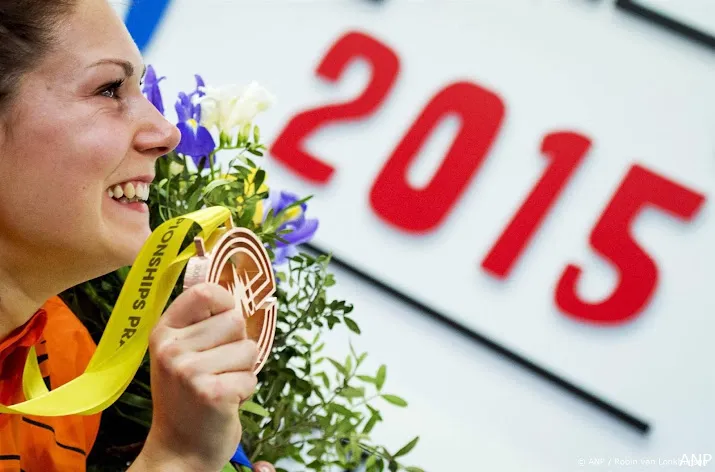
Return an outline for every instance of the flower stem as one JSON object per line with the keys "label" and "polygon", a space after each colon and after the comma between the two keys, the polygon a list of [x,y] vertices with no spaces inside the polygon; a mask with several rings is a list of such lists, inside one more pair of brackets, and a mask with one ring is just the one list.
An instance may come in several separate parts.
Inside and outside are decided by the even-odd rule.
{"label": "flower stem", "polygon": [[214,157],[216,153],[215,149],[209,156],[208,158],[210,170],[211,178],[211,180],[214,180],[215,178],[214,161]]}

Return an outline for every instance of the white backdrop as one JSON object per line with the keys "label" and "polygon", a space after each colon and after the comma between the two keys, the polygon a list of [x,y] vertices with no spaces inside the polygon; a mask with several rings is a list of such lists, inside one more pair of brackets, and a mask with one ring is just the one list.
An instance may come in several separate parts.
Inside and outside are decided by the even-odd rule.
{"label": "white backdrop", "polygon": [[[383,4],[354,0],[331,1],[175,0],[145,59],[169,78],[163,84],[166,98],[193,87],[193,73],[201,73],[209,84],[259,82],[278,95],[277,105],[257,121],[270,144],[296,113],[325,104],[350,100],[361,93],[371,73],[358,61],[334,84],[318,78],[313,72],[332,43],[348,31],[361,31],[389,46],[399,56],[401,69],[393,90],[370,118],[323,127],[309,139],[307,148],[337,169],[327,185],[314,185],[268,158],[269,186],[315,195],[308,212],[322,221],[315,242],[355,265],[651,424],[654,429],[646,437],[341,271],[333,295],[353,301],[364,335],[352,339],[357,348],[370,352],[369,365],[388,364],[388,389],[408,398],[411,406],[404,411],[385,405],[386,424],[377,431],[377,439],[397,447],[418,433],[423,439],[409,460],[429,471],[470,470],[500,471],[675,470],[665,465],[587,465],[590,458],[667,460],[687,454],[715,454],[714,300],[710,293],[715,282],[715,217],[710,199],[715,177],[715,52],[620,11],[609,1],[565,0],[387,1]],[[370,207],[370,188],[383,165],[431,97],[450,82],[467,79],[497,94],[505,104],[504,123],[483,165],[442,225],[426,235],[409,234],[383,222]],[[609,327],[580,323],[564,316],[553,300],[556,285],[567,263],[577,264],[585,270],[577,288],[583,300],[595,301],[608,296],[617,284],[617,273],[588,246],[591,230],[631,165],[638,164],[706,196],[693,221],[683,221],[650,208],[639,216],[631,233],[658,265],[659,279],[653,299],[633,322]],[[479,265],[544,171],[547,163],[539,149],[543,135],[563,129],[583,133],[593,145],[509,277],[501,282],[483,271]],[[416,187],[429,181],[458,128],[457,120],[446,120],[425,146],[408,177]],[[715,4],[701,0],[680,11],[682,17],[701,18],[698,25],[715,31]],[[328,348],[340,356],[347,352],[348,333],[333,333]],[[644,1],[667,11],[680,2]]]}

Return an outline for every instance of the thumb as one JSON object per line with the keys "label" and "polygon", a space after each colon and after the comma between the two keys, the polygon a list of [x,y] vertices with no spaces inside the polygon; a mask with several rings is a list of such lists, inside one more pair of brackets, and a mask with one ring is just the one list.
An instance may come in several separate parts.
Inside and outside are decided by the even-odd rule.
{"label": "thumb", "polygon": [[267,462],[263,461],[259,462],[254,463],[254,471],[257,472],[276,472],[276,471],[275,467],[271,464]]}

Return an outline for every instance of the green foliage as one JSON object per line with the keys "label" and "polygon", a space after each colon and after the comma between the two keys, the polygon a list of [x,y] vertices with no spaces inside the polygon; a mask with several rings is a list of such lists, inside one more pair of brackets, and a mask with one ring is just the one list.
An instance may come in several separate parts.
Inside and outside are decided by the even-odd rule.
{"label": "green foliage", "polygon": [[[330,256],[313,256],[301,252],[278,272],[278,320],[273,351],[260,374],[256,394],[240,408],[244,431],[242,444],[253,461],[263,460],[275,463],[282,459],[291,459],[302,465],[299,470],[351,470],[366,460],[367,471],[400,470],[419,472],[419,468],[407,467],[400,462],[418,443],[418,436],[394,453],[371,442],[371,432],[383,419],[379,409],[381,405],[407,406],[407,401],[385,389],[387,368],[383,365],[375,372],[366,372],[363,366],[368,353],[357,353],[352,346],[343,360],[320,355],[326,345],[321,339],[322,333],[342,325],[358,336],[361,332],[358,323],[349,316],[354,307],[345,301],[330,299],[327,290],[337,282],[329,270]],[[235,222],[255,232],[273,250],[282,233],[278,232],[283,214],[269,214],[262,222],[254,216],[262,214],[261,202],[268,194],[265,171],[259,168],[249,156],[262,156],[265,147],[257,142],[261,134],[255,126],[252,133],[245,129],[234,139],[221,135],[219,151],[233,150],[239,153],[222,170],[215,167],[213,153],[208,160],[208,168],[197,168],[183,156],[172,153],[160,159],[156,166],[157,176],[151,190],[150,205],[152,229],[169,219],[207,206],[220,205],[230,208]],[[89,460],[90,470],[124,470],[140,450],[151,423],[151,397],[148,353],[134,380],[117,402],[103,413],[101,432]],[[97,343],[100,338],[130,268],[124,268],[66,291],[62,296],[88,328]],[[180,279],[169,301],[179,295],[182,284]]]}

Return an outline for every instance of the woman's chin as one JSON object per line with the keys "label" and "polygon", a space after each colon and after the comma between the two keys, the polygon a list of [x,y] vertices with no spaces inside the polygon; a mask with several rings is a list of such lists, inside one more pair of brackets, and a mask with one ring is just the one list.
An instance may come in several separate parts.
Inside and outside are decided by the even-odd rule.
{"label": "woman's chin", "polygon": [[149,237],[151,233],[148,223],[142,230],[137,232],[132,235],[133,236],[128,245],[128,250],[126,254],[126,258],[125,262],[129,265],[133,264],[139,255],[145,243]]}
{"label": "woman's chin", "polygon": [[149,209],[145,203],[123,203],[110,198],[106,198],[103,208],[107,239],[106,244],[110,245],[110,251],[114,256],[112,262],[119,263],[122,267],[132,265],[137,258],[147,240],[151,234]]}
{"label": "woman's chin", "polygon": [[115,265],[122,267],[132,265],[137,258],[151,233],[150,227],[148,221],[143,224],[128,225],[121,229],[116,227],[110,232],[111,237],[107,239],[105,243],[108,247],[107,252],[112,255],[106,259],[112,259]]}

